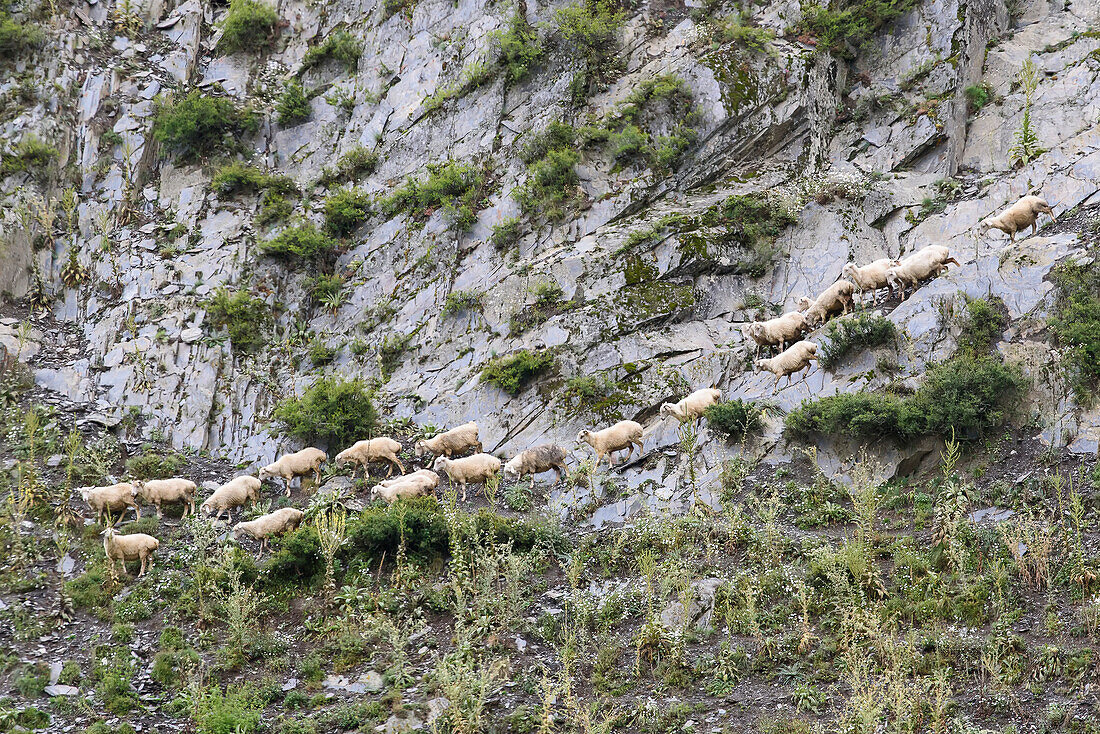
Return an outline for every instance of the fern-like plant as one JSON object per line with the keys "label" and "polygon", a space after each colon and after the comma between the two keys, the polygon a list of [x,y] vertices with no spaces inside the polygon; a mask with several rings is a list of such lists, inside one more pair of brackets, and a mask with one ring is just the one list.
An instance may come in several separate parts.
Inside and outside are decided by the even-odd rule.
{"label": "fern-like plant", "polygon": [[1009,157],[1012,164],[1026,165],[1045,151],[1039,144],[1039,140],[1031,123],[1030,112],[1035,91],[1038,85],[1039,77],[1038,67],[1030,57],[1023,64],[1017,77],[1024,91],[1025,99],[1021,125],[1014,135],[1014,142],[1009,151]]}

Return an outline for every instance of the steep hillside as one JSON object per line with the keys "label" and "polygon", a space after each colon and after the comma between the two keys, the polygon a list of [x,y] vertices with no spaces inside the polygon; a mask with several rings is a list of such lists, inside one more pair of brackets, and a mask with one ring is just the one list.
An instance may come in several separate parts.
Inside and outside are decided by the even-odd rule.
{"label": "steep hillside", "polygon": [[[3,409],[0,610],[0,730],[98,731],[540,731],[1097,731],[1098,514],[1100,247],[1100,3],[856,1],[811,4],[415,1],[311,3],[21,0],[0,8],[0,402]],[[161,541],[151,574],[111,580],[97,521],[76,488],[160,476],[188,476],[202,501],[220,484],[312,443],[329,452],[319,486],[267,482],[246,520],[287,505],[307,510],[307,521],[256,561],[257,543],[174,511],[121,526]],[[393,435],[407,470],[432,467],[415,442],[473,420],[484,451],[506,458],[548,441],[568,449],[567,479],[495,479],[463,501],[445,477],[434,497],[383,504],[335,455],[359,438]],[[856,294],[852,308],[798,334],[817,345],[817,362],[781,382],[761,366],[748,325],[799,309],[841,279],[846,265],[906,257],[930,245],[948,248],[948,266],[909,286]],[[623,420],[644,425],[643,450],[610,469],[577,436]],[[979,224],[1031,193],[1053,208],[1014,237]],[[662,416],[661,407],[705,386],[721,388],[724,400],[693,424]]]}

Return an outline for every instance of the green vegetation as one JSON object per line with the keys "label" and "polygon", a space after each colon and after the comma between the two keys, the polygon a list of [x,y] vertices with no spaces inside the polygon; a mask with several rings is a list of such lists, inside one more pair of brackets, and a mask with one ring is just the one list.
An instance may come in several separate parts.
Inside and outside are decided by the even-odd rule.
{"label": "green vegetation", "polygon": [[211,182],[212,188],[223,196],[234,196],[248,193],[271,192],[278,194],[291,194],[297,192],[297,187],[290,177],[279,174],[270,174],[256,167],[240,161],[232,161],[220,167]]}
{"label": "green vegetation", "polygon": [[720,401],[708,407],[704,414],[710,427],[715,430],[733,439],[740,440],[750,433],[758,430],[763,424],[763,409],[754,402],[736,399]]}
{"label": "green vegetation", "polygon": [[324,204],[324,212],[327,231],[334,236],[344,237],[352,233],[355,229],[372,215],[371,198],[365,191],[343,187],[326,197]]}
{"label": "green vegetation", "polygon": [[240,687],[227,686],[224,690],[215,684],[207,688],[196,690],[190,698],[191,715],[196,724],[198,734],[250,734],[260,729],[261,715],[265,702],[261,699],[257,690],[248,685]]}
{"label": "green vegetation", "polygon": [[239,147],[238,138],[245,133],[255,131],[258,123],[254,114],[249,110],[238,109],[230,99],[207,96],[195,89],[185,96],[162,101],[157,105],[153,132],[156,139],[183,159],[208,154],[218,149],[232,150]]}
{"label": "green vegetation", "polygon": [[237,291],[231,295],[227,288],[221,287],[204,303],[208,318],[206,322],[217,328],[226,330],[233,348],[240,353],[254,353],[264,346],[266,342],[265,331],[271,317],[271,309],[264,300],[252,297],[248,291],[244,290]]}
{"label": "green vegetation", "polygon": [[463,312],[482,309],[484,299],[484,291],[478,290],[459,290],[448,293],[441,311],[441,315],[445,318],[449,316],[456,316]]}
{"label": "green vegetation", "polygon": [[522,233],[522,226],[518,218],[512,217],[503,220],[494,226],[489,239],[491,244],[498,250],[503,250],[508,248],[517,242]]}
{"label": "green vegetation", "polygon": [[451,85],[440,87],[432,94],[424,98],[422,106],[426,114],[430,114],[441,108],[447,101],[460,98],[491,81],[495,70],[486,62],[477,62],[464,68],[457,82]]}
{"label": "green vegetation", "polygon": [[776,34],[771,29],[759,27],[751,24],[751,15],[746,13],[743,17],[741,12],[736,11],[723,18],[710,20],[706,25],[710,30],[713,41],[720,43],[733,43],[753,52],[760,53],[766,51],[770,42],[774,40]]}
{"label": "green vegetation", "polygon": [[530,74],[533,68],[541,62],[545,54],[536,30],[528,24],[524,15],[517,11],[512,17],[506,30],[493,32],[493,39],[499,51],[498,63],[504,73],[506,81],[513,84],[524,81]]}
{"label": "green vegetation", "polygon": [[556,32],[564,47],[581,66],[571,82],[571,90],[574,103],[580,105],[598,88],[609,79],[615,67],[612,61],[618,50],[618,34],[626,17],[616,4],[607,0],[583,0],[555,11]]}
{"label": "green vegetation", "polygon": [[330,60],[342,63],[350,73],[356,70],[362,50],[360,44],[347,30],[339,30],[326,37],[323,42],[310,48],[303,59],[301,66],[303,72]]}
{"label": "green vegetation", "polygon": [[1038,86],[1040,75],[1039,69],[1030,57],[1025,60],[1017,76],[1018,81],[1025,94],[1025,100],[1020,128],[1014,133],[1014,141],[1008,153],[1010,160],[1019,165],[1026,165],[1046,150],[1040,146],[1038,136],[1031,122],[1030,114],[1035,92]]}
{"label": "green vegetation", "polygon": [[0,174],[9,175],[22,172],[30,173],[47,169],[56,159],[58,155],[58,150],[31,133],[27,133],[17,145],[9,153],[5,153],[0,160]]}
{"label": "green vegetation", "polygon": [[803,16],[799,28],[802,32],[817,38],[819,48],[836,54],[846,59],[854,59],[868,44],[879,30],[914,8],[918,0],[833,0],[826,5],[821,5],[814,2],[803,4]]}
{"label": "green vegetation", "polygon": [[369,435],[377,420],[377,414],[373,404],[373,391],[360,379],[346,380],[334,377],[327,377],[319,380],[309,387],[301,397],[290,397],[279,403],[274,412],[274,417],[284,425],[287,434],[306,441],[318,441],[333,447],[345,447],[365,436]]}
{"label": "green vegetation", "polygon": [[277,32],[279,19],[275,9],[265,3],[254,0],[231,0],[228,12],[223,23],[223,34],[218,43],[218,50],[223,53],[232,53],[240,51],[258,52],[271,46]]}
{"label": "green vegetation", "polygon": [[384,216],[391,217],[406,211],[414,218],[425,219],[436,209],[443,208],[456,230],[463,232],[471,228],[476,220],[476,212],[483,207],[486,184],[485,172],[475,166],[454,161],[439,164],[428,164],[429,175],[424,181],[411,178],[378,204]]}
{"label": "green vegetation", "polygon": [[1062,350],[1062,363],[1078,401],[1085,405],[1094,403],[1097,387],[1100,383],[1100,269],[1093,263],[1070,260],[1057,266],[1052,273],[1057,292],[1054,310],[1048,322],[1057,344]]}
{"label": "green vegetation", "polygon": [[516,199],[525,215],[536,217],[557,220],[565,216],[566,211],[576,204],[580,195],[579,180],[574,167],[581,158],[577,151],[578,137],[573,127],[553,120],[542,133],[533,137],[521,151],[521,158],[528,164],[527,179],[516,191]]}
{"label": "green vegetation", "polygon": [[989,353],[1001,338],[1008,322],[1007,308],[998,296],[985,299],[967,299],[965,314],[961,324],[961,331],[957,341],[960,350],[976,356]]}
{"label": "green vegetation", "polygon": [[827,341],[821,345],[820,363],[823,368],[832,369],[854,350],[872,348],[895,342],[897,337],[897,327],[887,318],[863,313],[831,321],[826,328]]}
{"label": "green vegetation", "polygon": [[787,416],[786,427],[794,434],[839,434],[868,439],[883,437],[906,440],[922,435],[933,434],[965,440],[976,440],[1002,426],[1017,410],[1027,382],[1018,368],[1007,366],[994,356],[961,354],[944,363],[930,366],[925,381],[913,395],[867,393],[841,394],[805,402]]}
{"label": "green vegetation", "polygon": [[36,25],[17,22],[10,18],[4,10],[0,8],[0,61],[6,61],[13,60],[40,47],[45,42],[45,33]]}
{"label": "green vegetation", "polygon": [[285,127],[292,127],[309,119],[311,113],[310,100],[306,94],[301,83],[295,80],[290,80],[286,85],[277,103],[276,108],[279,124]]}
{"label": "green vegetation", "polygon": [[553,354],[548,349],[535,352],[525,349],[507,356],[496,357],[489,361],[482,370],[481,377],[483,382],[495,385],[511,395],[518,395],[534,378],[550,369],[555,361]]}
{"label": "green vegetation", "polygon": [[995,97],[995,92],[992,87],[987,81],[980,84],[969,86],[963,91],[967,100],[969,113],[974,115],[992,101]]}
{"label": "green vegetation", "polygon": [[[665,74],[645,81],[630,94],[604,124],[611,154],[621,163],[635,164],[643,163],[659,170],[669,170],[697,137],[694,127],[700,117],[690,89],[680,76]],[[649,130],[665,120],[676,120],[673,130],[668,135],[657,135]]]}
{"label": "green vegetation", "polygon": [[324,168],[320,181],[321,185],[329,186],[342,182],[352,182],[373,172],[377,166],[379,159],[378,153],[362,146],[356,146],[345,153],[339,158],[334,168]]}
{"label": "green vegetation", "polygon": [[126,465],[127,474],[132,478],[141,480],[154,479],[164,479],[176,476],[186,461],[185,457],[173,450],[157,451],[149,443],[142,446],[142,453],[127,460]]}
{"label": "green vegetation", "polygon": [[[775,241],[785,227],[797,221],[797,217],[783,205],[766,195],[732,195],[720,204],[707,210],[701,218],[700,225],[722,228],[720,239],[723,244],[735,246],[745,253],[736,264],[738,271],[756,278],[761,277],[768,272],[778,252]],[[683,239],[685,247],[690,254],[698,256],[710,256],[706,243],[697,236]]]}
{"label": "green vegetation", "polygon": [[266,255],[308,261],[315,261],[327,259],[333,256],[338,246],[332,238],[320,231],[310,222],[303,221],[284,230],[275,237],[261,245],[261,252]]}
{"label": "green vegetation", "polygon": [[529,291],[535,296],[534,302],[526,306],[521,310],[513,314],[510,320],[510,335],[515,336],[543,323],[553,316],[565,312],[573,307],[573,303],[564,300],[564,291],[555,281],[540,281],[529,287]]}

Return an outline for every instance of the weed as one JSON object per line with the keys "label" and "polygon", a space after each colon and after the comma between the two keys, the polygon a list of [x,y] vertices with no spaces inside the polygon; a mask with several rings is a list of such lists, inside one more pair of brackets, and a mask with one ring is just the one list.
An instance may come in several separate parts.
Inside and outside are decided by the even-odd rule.
{"label": "weed", "polygon": [[231,100],[204,95],[199,90],[193,90],[184,96],[173,99],[162,100],[157,104],[153,132],[156,139],[185,159],[208,154],[219,148],[231,150],[239,147],[238,139],[243,133],[256,131],[258,124],[256,116],[249,110],[238,109]]}
{"label": "weed", "polygon": [[459,231],[466,231],[476,222],[476,213],[483,205],[482,197],[486,181],[485,172],[472,165],[459,163],[454,161],[438,164],[428,164],[429,177],[421,180],[411,178],[379,203],[381,212],[388,218],[402,212],[409,212],[414,218],[425,219],[436,209],[442,207],[448,214],[453,226]]}
{"label": "weed", "polygon": [[319,380],[309,387],[301,397],[290,397],[279,403],[274,412],[274,417],[281,422],[288,434],[306,441],[319,441],[331,446],[347,446],[370,433],[377,420],[377,414],[372,401],[373,391],[361,380],[344,380],[334,377],[326,377]]}
{"label": "weed", "polygon": [[818,39],[818,48],[835,53],[846,59],[854,59],[880,29],[906,13],[916,4],[916,0],[833,0],[825,6],[814,3],[803,5],[802,18],[798,28]]}
{"label": "weed", "polygon": [[895,342],[897,335],[897,328],[890,320],[880,316],[873,316],[865,313],[830,322],[826,330],[828,340],[822,345],[820,363],[823,368],[831,369],[841,362],[848,354],[857,349],[872,348]]}
{"label": "weed", "polygon": [[350,33],[344,30],[339,30],[326,37],[323,42],[310,48],[302,60],[301,71],[305,71],[330,60],[336,61],[343,64],[350,73],[356,70],[361,53],[361,45]]}
{"label": "weed", "polygon": [[710,427],[732,439],[741,440],[749,433],[757,430],[763,425],[763,409],[753,402],[735,399],[722,401],[708,407],[704,414]]}
{"label": "weed", "polygon": [[514,84],[521,82],[529,76],[533,67],[540,63],[545,54],[535,29],[530,26],[521,12],[515,12],[512,17],[506,30],[494,32],[492,38],[499,51],[498,63],[503,70],[507,81]]}
{"label": "weed", "polygon": [[228,12],[222,25],[223,32],[217,48],[223,53],[233,53],[239,51],[257,52],[271,45],[276,35],[279,18],[275,9],[265,3],[254,0],[231,0]]}
{"label": "weed", "polygon": [[285,229],[275,237],[262,244],[260,248],[262,254],[306,261],[326,260],[334,255],[338,245],[332,238],[317,229],[312,222],[303,221]]}
{"label": "weed", "polygon": [[445,318],[449,316],[456,316],[464,312],[482,309],[485,295],[482,290],[476,290],[462,290],[449,292],[441,310],[441,315]]}
{"label": "weed", "polygon": [[357,146],[350,149],[339,158],[334,169],[325,168],[320,179],[320,184],[328,186],[341,182],[348,182],[356,180],[374,171],[379,161],[379,156],[377,152],[362,146]]}
{"label": "weed", "polygon": [[531,380],[550,369],[555,361],[553,354],[546,349],[536,353],[525,349],[508,356],[494,358],[486,364],[481,373],[482,381],[495,385],[511,395],[518,395]]}
{"label": "weed", "polygon": [[342,188],[326,197],[324,204],[324,211],[327,231],[335,236],[341,237],[349,235],[363,222],[370,217],[372,213],[370,196],[362,190],[347,188]]}
{"label": "weed", "polygon": [[276,104],[276,109],[279,124],[285,127],[291,127],[308,120],[311,114],[310,98],[306,94],[301,83],[295,80],[290,80],[286,85]]}
{"label": "weed", "polygon": [[241,353],[254,353],[264,346],[266,342],[265,330],[271,319],[271,308],[262,299],[253,297],[248,291],[240,290],[231,295],[229,290],[223,287],[216,290],[204,304],[209,318],[209,323],[216,328],[225,329],[234,348]]}

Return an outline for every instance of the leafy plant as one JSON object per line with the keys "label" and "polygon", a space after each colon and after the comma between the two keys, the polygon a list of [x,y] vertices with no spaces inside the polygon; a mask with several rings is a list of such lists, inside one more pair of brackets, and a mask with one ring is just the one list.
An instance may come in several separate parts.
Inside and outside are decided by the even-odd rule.
{"label": "leafy plant", "polygon": [[995,93],[989,82],[984,82],[978,85],[972,85],[965,88],[964,92],[968,105],[968,109],[971,114],[975,114],[987,105],[994,99]]}
{"label": "leafy plant", "polygon": [[223,287],[213,293],[204,305],[207,311],[208,321],[213,327],[226,329],[234,349],[242,353],[252,353],[263,347],[266,342],[264,331],[270,319],[271,310],[264,300],[254,297],[247,291],[241,290],[231,294],[227,288]]}
{"label": "leafy plant", "polygon": [[1006,306],[998,296],[985,299],[967,299],[965,316],[962,321],[958,342],[960,349],[974,355],[987,354],[999,339],[1000,340],[1008,321]]}
{"label": "leafy plant", "polygon": [[1096,386],[1100,383],[1100,270],[1093,263],[1070,260],[1056,267],[1052,272],[1057,291],[1054,312],[1048,322],[1057,344],[1063,351],[1062,362],[1079,401],[1089,405],[1094,399]]}
{"label": "leafy plant", "polygon": [[232,161],[220,167],[211,182],[212,189],[225,196],[264,191],[270,191],[280,194],[289,194],[297,191],[297,187],[289,176],[267,173],[256,167],[240,161]]}
{"label": "leafy plant", "polygon": [[315,225],[310,222],[301,222],[282,231],[275,237],[262,244],[260,249],[263,254],[267,255],[313,261],[324,259],[333,255],[338,246],[332,238],[317,229]]}
{"label": "leafy plant", "polygon": [[233,53],[239,51],[259,51],[271,45],[277,31],[279,18],[275,9],[265,3],[254,0],[231,0],[229,10],[223,22],[223,34],[218,43],[218,50],[224,53]]}
{"label": "leafy plant", "polygon": [[748,433],[758,430],[763,424],[763,410],[754,402],[735,399],[721,401],[708,407],[704,414],[710,427],[734,439],[741,439]]}
{"label": "leafy plant", "polygon": [[325,168],[320,179],[320,183],[327,186],[344,181],[353,181],[374,171],[379,161],[378,153],[363,146],[356,146],[345,153],[339,158],[335,167],[331,169]]}
{"label": "leafy plant", "polygon": [[310,48],[302,60],[301,71],[305,71],[329,60],[340,62],[351,72],[355,70],[362,52],[360,43],[347,30],[339,30],[326,37],[323,42]]}
{"label": "leafy plant", "polygon": [[511,395],[518,395],[531,380],[551,368],[555,361],[552,353],[547,350],[535,352],[525,349],[511,355],[493,358],[486,364],[481,373],[482,381],[495,385]]}
{"label": "leafy plant", "polygon": [[58,150],[40,139],[35,134],[27,133],[10,153],[5,153],[0,160],[0,172],[5,175],[46,169],[58,157]]}
{"label": "leafy plant", "polygon": [[854,59],[880,29],[906,13],[916,5],[916,0],[833,0],[826,5],[814,3],[803,5],[802,18],[799,27],[803,33],[816,37],[818,48],[832,52],[846,59]]}
{"label": "leafy plant", "polygon": [[1025,99],[1020,128],[1015,132],[1013,145],[1009,149],[1009,160],[1024,166],[1046,150],[1039,145],[1039,139],[1031,123],[1030,114],[1034,96],[1039,80],[1039,70],[1034,61],[1029,57],[1022,65],[1017,77],[1025,95]]}
{"label": "leafy plant", "polygon": [[301,83],[293,79],[287,83],[277,103],[276,108],[279,124],[285,127],[290,127],[301,123],[309,119],[311,112],[310,101]]}
{"label": "leafy plant", "polygon": [[871,348],[894,342],[898,336],[896,326],[888,318],[861,313],[857,315],[829,322],[826,329],[827,341],[821,345],[821,353],[820,362],[822,367],[829,369],[840,363],[843,358],[856,349]]}
{"label": "leafy plant", "polygon": [[346,380],[335,377],[327,377],[319,380],[309,387],[301,397],[290,397],[279,403],[274,412],[274,417],[281,422],[288,434],[305,441],[318,441],[330,446],[347,446],[369,434],[377,421],[377,413],[373,403],[373,390],[361,379]]}
{"label": "leafy plant", "polygon": [[429,175],[422,180],[410,178],[400,187],[380,202],[380,209],[384,215],[391,217],[405,210],[417,218],[426,218],[434,210],[441,207],[448,213],[452,223],[458,231],[467,231],[476,220],[475,212],[483,206],[482,197],[486,181],[485,172],[472,165],[450,161],[440,164],[428,164]]}
{"label": "leafy plant", "polygon": [[492,245],[498,250],[502,250],[507,248],[516,242],[522,234],[522,227],[518,218],[512,217],[501,221],[493,227],[489,240]]}
{"label": "leafy plant", "polygon": [[14,60],[27,53],[41,47],[45,40],[45,33],[36,25],[19,23],[7,16],[6,12],[0,9],[0,60]]}
{"label": "leafy plant", "polygon": [[370,217],[372,213],[370,196],[364,191],[350,188],[343,188],[329,195],[324,201],[324,213],[328,232],[336,236],[345,236],[349,234]]}
{"label": "leafy plant", "polygon": [[444,317],[456,315],[465,311],[476,310],[481,309],[484,298],[484,292],[479,290],[461,290],[449,292],[440,313]]}
{"label": "leafy plant", "polygon": [[238,145],[237,140],[243,133],[255,131],[258,123],[253,113],[249,110],[238,109],[230,99],[207,96],[194,89],[185,96],[160,102],[156,109],[153,133],[156,139],[169,148],[174,149],[181,158],[188,158],[209,153],[219,148],[233,149]]}
{"label": "leafy plant", "polygon": [[510,83],[519,83],[528,77],[533,67],[541,61],[545,53],[535,29],[530,26],[521,12],[515,12],[512,17],[506,30],[494,32],[493,39],[499,51],[499,64],[504,72],[506,80]]}

